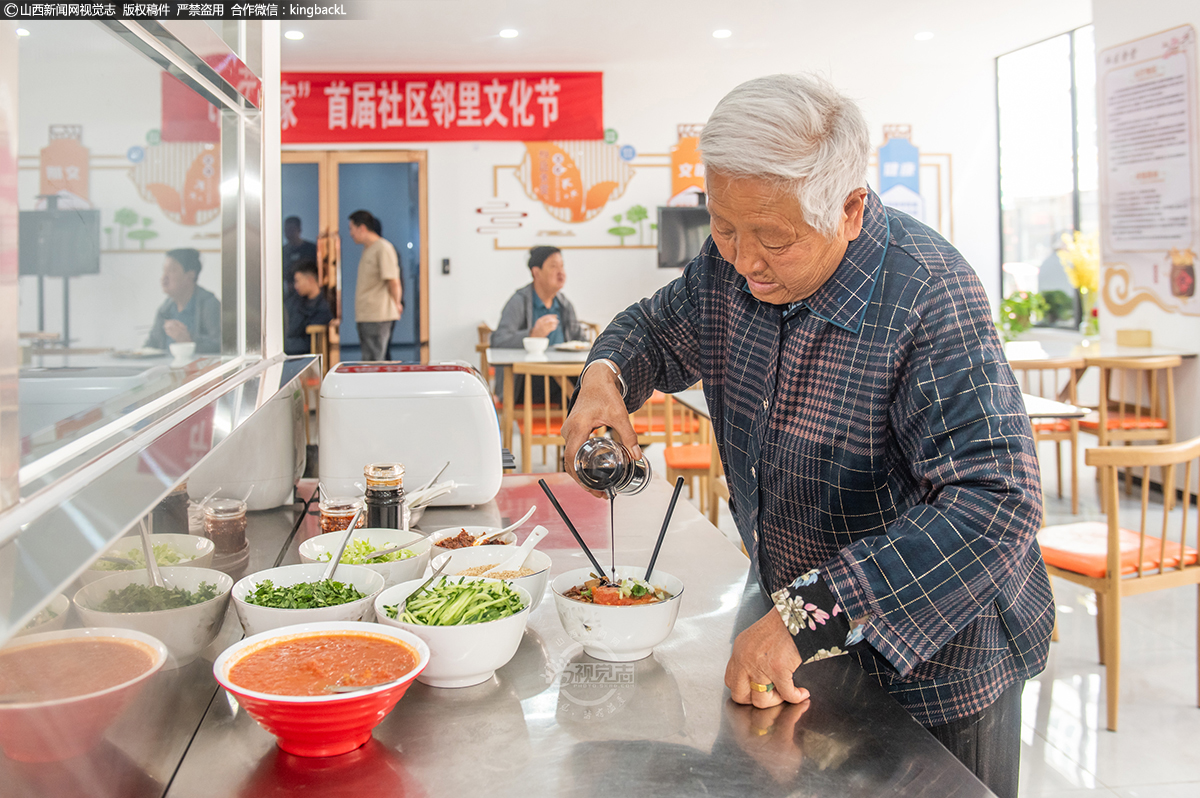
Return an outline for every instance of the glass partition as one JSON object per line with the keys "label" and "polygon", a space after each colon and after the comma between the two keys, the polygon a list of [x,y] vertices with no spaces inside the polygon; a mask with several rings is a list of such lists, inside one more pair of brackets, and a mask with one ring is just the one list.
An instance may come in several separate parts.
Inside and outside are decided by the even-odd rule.
{"label": "glass partition", "polygon": [[[141,411],[192,381],[217,379],[238,357],[260,352],[258,306],[248,316],[245,306],[258,301],[259,111],[242,96],[259,92],[223,82],[225,71],[200,70],[224,44],[204,23],[182,24],[156,38],[137,25],[55,21],[23,24],[28,34],[18,38],[19,207],[19,425],[22,498],[45,486],[45,475],[75,448],[88,446],[116,424],[136,424]],[[209,48],[201,57],[183,49],[188,33]]]}

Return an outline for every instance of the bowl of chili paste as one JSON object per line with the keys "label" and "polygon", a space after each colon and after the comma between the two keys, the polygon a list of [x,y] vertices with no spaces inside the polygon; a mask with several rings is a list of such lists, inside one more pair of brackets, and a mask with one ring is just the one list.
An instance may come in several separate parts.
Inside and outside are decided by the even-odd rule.
{"label": "bowl of chili paste", "polygon": [[[335,756],[355,750],[370,740],[372,731],[394,707],[429,661],[429,647],[416,636],[403,630],[362,622],[320,622],[279,628],[245,638],[224,651],[214,662],[213,671],[218,681],[259,724],[277,737],[279,747],[296,756],[315,757]],[[363,688],[350,692],[333,692],[334,687]]]}
{"label": "bowl of chili paste", "polygon": [[0,747],[10,759],[27,762],[51,762],[76,756],[93,748],[146,682],[167,661],[168,652],[162,641],[134,630],[112,628],[83,628],[28,635],[13,641],[0,650]]}

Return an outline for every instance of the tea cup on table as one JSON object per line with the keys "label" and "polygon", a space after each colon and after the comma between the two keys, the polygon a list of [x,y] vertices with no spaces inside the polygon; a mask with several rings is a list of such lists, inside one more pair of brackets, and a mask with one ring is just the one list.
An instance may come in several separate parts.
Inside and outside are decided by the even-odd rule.
{"label": "tea cup on table", "polygon": [[550,340],[546,337],[525,337],[523,340],[523,345],[526,352],[532,355],[537,355],[544,354],[548,348]]}
{"label": "tea cup on table", "polygon": [[177,342],[169,344],[169,350],[173,357],[173,363],[179,365],[189,363],[194,354],[196,346],[195,342]]}

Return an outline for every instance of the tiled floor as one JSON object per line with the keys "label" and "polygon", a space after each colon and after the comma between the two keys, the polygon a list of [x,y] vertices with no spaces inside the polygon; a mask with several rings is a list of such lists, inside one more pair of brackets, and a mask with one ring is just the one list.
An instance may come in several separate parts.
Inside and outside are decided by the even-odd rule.
{"label": "tiled floor", "polygon": [[[1131,798],[1200,798],[1200,710],[1197,706],[1197,591],[1187,587],[1128,598],[1122,604],[1120,731],[1110,733],[1105,726],[1104,668],[1098,664],[1093,593],[1061,580],[1054,580],[1061,641],[1052,644],[1047,670],[1027,685],[1024,696],[1021,798],[1080,798],[1087,796]],[[1081,515],[1071,516],[1069,498],[1056,498],[1053,444],[1044,444],[1045,480],[1048,524],[1102,519],[1093,470],[1080,464]],[[1141,505],[1136,495],[1122,498],[1122,516],[1135,525]],[[646,453],[656,474],[665,473],[661,447],[653,446]],[[733,541],[739,538],[723,502],[719,526]],[[1082,446],[1093,440],[1084,435]]]}

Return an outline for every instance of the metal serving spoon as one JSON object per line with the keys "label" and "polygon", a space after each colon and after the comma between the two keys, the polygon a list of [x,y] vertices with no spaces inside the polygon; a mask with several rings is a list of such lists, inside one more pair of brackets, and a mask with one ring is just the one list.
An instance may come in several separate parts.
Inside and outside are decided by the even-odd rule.
{"label": "metal serving spoon", "polygon": [[331,558],[329,565],[321,577],[322,580],[331,580],[337,568],[350,540],[356,530],[358,522],[364,511],[364,507],[360,506],[351,519],[345,535],[340,545]]}

